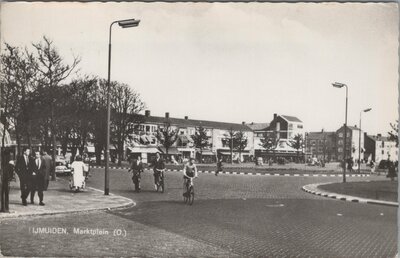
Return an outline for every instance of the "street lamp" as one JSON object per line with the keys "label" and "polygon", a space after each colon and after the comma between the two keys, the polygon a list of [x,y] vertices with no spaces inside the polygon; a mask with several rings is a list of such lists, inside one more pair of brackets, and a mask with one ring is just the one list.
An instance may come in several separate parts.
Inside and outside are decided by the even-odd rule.
{"label": "street lamp", "polygon": [[105,170],[105,184],[104,193],[105,195],[109,195],[109,165],[110,149],[109,151],[110,143],[110,80],[111,58],[111,38],[112,26],[117,22],[119,26],[123,28],[127,28],[139,26],[140,20],[132,19],[127,19],[125,20],[120,20],[112,22],[109,29],[109,41],[108,64],[108,70],[107,93],[107,124],[106,147],[106,153],[105,157],[106,161]]}
{"label": "street lamp", "polygon": [[361,116],[363,112],[368,112],[372,110],[371,108],[367,108],[369,109],[365,109],[361,111],[360,112],[359,129],[359,145],[358,162],[358,172],[360,175],[360,168],[361,162],[360,163],[361,150]]}
{"label": "street lamp", "polygon": [[346,160],[347,136],[347,116],[348,98],[348,88],[346,84],[336,82],[331,84],[333,85],[331,86],[338,88],[346,87],[346,97],[345,112],[345,116],[344,133],[344,139],[343,158],[343,183],[347,182],[346,181]]}

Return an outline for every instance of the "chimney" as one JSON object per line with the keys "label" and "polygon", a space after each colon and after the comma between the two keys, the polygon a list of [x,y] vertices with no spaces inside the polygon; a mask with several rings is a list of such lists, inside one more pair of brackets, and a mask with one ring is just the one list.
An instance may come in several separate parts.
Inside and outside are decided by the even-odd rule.
{"label": "chimney", "polygon": [[251,125],[254,125],[254,122],[251,122]]}
{"label": "chimney", "polygon": [[150,116],[150,110],[145,110],[145,116],[148,117]]}
{"label": "chimney", "polygon": [[275,120],[277,118],[277,114],[275,113],[274,112],[273,119]]}
{"label": "chimney", "polygon": [[165,118],[169,118],[169,112],[166,112],[165,114]]}
{"label": "chimney", "polygon": [[245,121],[242,121],[242,125],[245,125]]}
{"label": "chimney", "polygon": [[188,116],[184,116],[184,119],[187,120],[188,120]]}
{"label": "chimney", "polygon": [[378,138],[379,137],[383,136],[381,134],[377,134]]}

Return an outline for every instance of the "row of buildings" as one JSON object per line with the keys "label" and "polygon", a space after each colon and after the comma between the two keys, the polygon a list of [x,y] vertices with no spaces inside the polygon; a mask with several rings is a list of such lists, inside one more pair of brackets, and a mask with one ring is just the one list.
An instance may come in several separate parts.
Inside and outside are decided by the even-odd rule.
{"label": "row of buildings", "polygon": [[[172,158],[177,161],[193,157],[199,158],[200,149],[195,146],[193,136],[199,127],[203,127],[208,137],[209,146],[201,150],[201,158],[206,162],[215,162],[217,157],[222,157],[224,161],[234,160],[239,161],[248,161],[260,157],[266,159],[279,157],[291,160],[304,161],[313,158],[326,161],[343,161],[343,152],[347,152],[346,156],[356,161],[360,155],[362,160],[368,161],[372,160],[376,162],[389,159],[395,162],[398,158],[398,148],[395,142],[379,134],[375,136],[367,134],[355,126],[347,126],[347,143],[344,147],[344,126],[335,131],[329,132],[324,131],[314,132],[305,132],[303,123],[298,117],[274,114],[269,123],[229,123],[213,121],[191,119],[187,116],[182,118],[170,117],[168,111],[163,117],[151,115],[150,110],[146,110],[143,115],[137,115],[135,120],[140,122],[130,124],[131,132],[124,145],[125,158],[141,156],[144,162],[150,162],[157,152],[163,154],[168,158]],[[177,132],[176,140],[173,145],[166,150],[156,136],[157,132],[167,126]],[[247,141],[245,147],[239,150],[234,150],[231,158],[230,133],[241,132]],[[266,136],[273,141],[273,148],[265,149]],[[89,144],[85,149],[90,155],[94,155],[95,148]],[[296,144],[296,140],[300,135],[301,141]],[[116,152],[111,145],[110,153]],[[12,142],[8,135],[7,142]]]}
{"label": "row of buildings", "polygon": [[[202,151],[202,158],[207,162],[215,161],[216,157],[220,156],[227,161],[231,159],[231,153],[228,139],[230,132],[242,132],[247,140],[247,146],[239,152],[233,150],[233,159],[242,161],[251,160],[256,157],[262,157],[266,159],[273,157],[283,157],[290,160],[302,160],[314,157],[327,161],[338,161],[343,159],[344,149],[347,151],[347,156],[357,160],[360,151],[362,159],[366,160],[371,159],[377,162],[383,159],[397,160],[398,150],[396,143],[380,135],[374,136],[368,135],[355,126],[347,126],[347,146],[344,148],[344,126],[333,132],[305,132],[303,123],[298,117],[274,114],[269,123],[228,123],[212,121],[190,119],[187,115],[183,118],[174,118],[167,112],[163,117],[151,115],[150,111],[146,110],[144,115],[139,115],[138,119],[140,123],[132,125],[133,132],[127,141],[125,149],[128,156],[141,156],[144,162],[149,162],[155,153],[166,153],[165,148],[157,141],[156,132],[166,126],[178,131],[178,139],[168,150],[168,156],[173,156],[177,160],[196,156],[199,151],[195,146],[192,137],[200,126],[204,128],[209,139],[210,146]],[[266,136],[273,134],[276,141],[276,148],[267,150],[262,146]],[[295,139],[299,134],[302,140],[300,146],[295,144]],[[359,145],[359,133],[361,140]]]}

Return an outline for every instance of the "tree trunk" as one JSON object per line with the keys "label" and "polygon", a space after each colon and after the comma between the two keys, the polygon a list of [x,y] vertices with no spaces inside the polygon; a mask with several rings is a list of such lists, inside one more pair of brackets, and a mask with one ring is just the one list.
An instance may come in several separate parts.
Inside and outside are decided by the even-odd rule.
{"label": "tree trunk", "polygon": [[103,147],[102,145],[97,143],[96,145],[95,143],[95,151],[96,161],[96,165],[101,165],[101,154]]}
{"label": "tree trunk", "polygon": [[27,138],[28,146],[29,149],[32,149],[31,133],[31,122],[29,119],[28,122],[26,134]]}
{"label": "tree trunk", "polygon": [[230,155],[231,153],[231,164],[233,164],[233,138],[231,138]]}
{"label": "tree trunk", "polygon": [[[51,105],[51,126],[52,144],[52,157],[53,163],[54,165],[56,161],[56,147],[57,149],[56,142],[55,126],[54,115],[54,108],[52,103]],[[51,180],[54,181],[56,180],[55,175],[55,165],[51,168],[50,175],[51,173]]]}
{"label": "tree trunk", "polygon": [[15,154],[20,155],[21,153],[21,147],[20,132],[18,122],[17,123],[17,124],[15,128],[16,128],[16,137],[17,149],[17,153]]}
{"label": "tree trunk", "polygon": [[123,142],[121,145],[121,141],[118,145],[118,166],[121,166],[122,161],[124,154]]}

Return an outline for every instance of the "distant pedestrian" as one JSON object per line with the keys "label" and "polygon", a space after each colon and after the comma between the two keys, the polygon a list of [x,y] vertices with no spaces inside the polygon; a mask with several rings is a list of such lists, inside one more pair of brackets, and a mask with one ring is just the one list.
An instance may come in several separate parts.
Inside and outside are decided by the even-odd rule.
{"label": "distant pedestrian", "polygon": [[347,161],[347,168],[349,172],[353,172],[353,159],[351,158],[350,157]]}
{"label": "distant pedestrian", "polygon": [[370,164],[371,170],[371,174],[374,174],[375,172],[375,164],[373,160],[371,160]]}
{"label": "distant pedestrian", "polygon": [[45,173],[46,167],[44,159],[41,156],[39,151],[35,151],[35,159],[31,160],[30,169],[31,171],[30,176],[31,180],[30,187],[30,196],[31,204],[34,204],[34,199],[36,191],[38,192],[39,201],[39,205],[43,206],[45,205],[43,201],[44,196],[43,193],[45,186]]}
{"label": "distant pedestrian", "polygon": [[44,191],[47,191],[51,174],[51,170],[53,169],[53,161],[51,157],[46,150],[43,151],[43,155],[42,157],[44,161],[45,165],[45,170],[44,181],[45,179]]}
{"label": "distant pedestrian", "polygon": [[391,180],[392,182],[396,176],[397,178],[396,169],[394,163],[392,161],[388,161],[388,171],[387,178],[388,176]]}
{"label": "distant pedestrian", "polygon": [[219,156],[217,163],[217,168],[215,174],[215,176],[218,176],[219,172],[222,172],[223,170],[222,158],[220,157]]}

